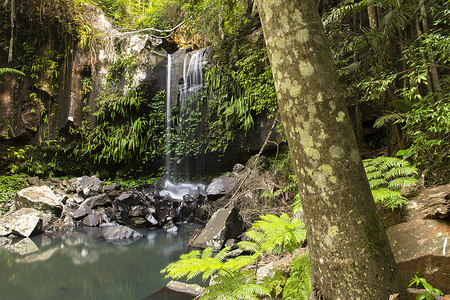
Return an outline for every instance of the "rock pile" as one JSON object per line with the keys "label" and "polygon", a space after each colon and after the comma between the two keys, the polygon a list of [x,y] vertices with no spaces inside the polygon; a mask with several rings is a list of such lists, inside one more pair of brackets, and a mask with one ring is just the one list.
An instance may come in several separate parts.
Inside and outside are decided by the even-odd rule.
{"label": "rock pile", "polygon": [[56,230],[75,227],[79,225],[92,226],[109,226],[122,225],[145,228],[161,227],[170,232],[176,232],[177,228],[174,222],[185,221],[191,222],[203,216],[197,215],[196,209],[208,199],[202,186],[187,192],[181,199],[173,199],[170,193],[164,190],[164,184],[160,182],[150,185],[143,185],[136,189],[121,190],[118,184],[106,184],[96,176],[85,176],[66,180],[53,179],[45,182],[36,177],[28,180],[33,185],[20,191],[16,195],[14,204],[8,213],[0,219],[0,236],[14,235],[27,237],[45,230]]}

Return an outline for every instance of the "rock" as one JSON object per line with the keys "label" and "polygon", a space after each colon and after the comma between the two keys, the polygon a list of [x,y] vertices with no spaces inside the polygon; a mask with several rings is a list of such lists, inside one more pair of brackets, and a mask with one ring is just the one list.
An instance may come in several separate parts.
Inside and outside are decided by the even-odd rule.
{"label": "rock", "polygon": [[163,229],[167,232],[172,233],[177,233],[178,231],[178,227],[174,224],[172,220],[163,225]]}
{"label": "rock", "polygon": [[25,237],[29,237],[33,234],[41,233],[43,230],[43,220],[41,212],[31,208],[23,208],[3,218],[0,222],[0,227],[3,229],[0,229],[1,235],[4,236],[12,233],[13,234]]}
{"label": "rock", "polygon": [[110,198],[105,194],[100,194],[102,195],[93,196],[86,199],[83,203],[88,207],[92,209],[93,208],[99,206],[103,206],[111,202]]}
{"label": "rock", "polygon": [[27,179],[28,183],[33,186],[37,186],[40,185],[40,181],[39,177],[35,176],[36,177],[31,177]]}
{"label": "rock", "polygon": [[15,204],[17,209],[24,208],[33,208],[39,211],[50,211],[53,213],[60,213],[62,209],[62,203],[59,199],[49,187],[45,186],[32,186],[17,192],[15,199],[16,200]]}
{"label": "rock", "polygon": [[139,217],[134,217],[130,219],[130,225],[133,226],[138,227],[142,227],[146,222],[147,221],[143,218]]}
{"label": "rock", "polygon": [[120,203],[120,205],[127,207],[138,204],[139,203],[135,200],[134,193],[130,192],[125,192],[120,195],[116,197],[115,201]]}
{"label": "rock", "polygon": [[85,199],[77,194],[75,194],[71,196],[70,199],[73,199],[77,204],[81,204],[84,200]]}
{"label": "rock", "polygon": [[146,218],[147,221],[154,226],[155,226],[159,223],[158,222],[152,214],[149,214]]}
{"label": "rock", "polygon": [[57,189],[53,189],[54,194],[57,196],[62,203],[66,203],[66,201],[67,201],[69,197],[63,190],[59,189],[55,188]]}
{"label": "rock", "polygon": [[134,230],[130,228],[125,226],[119,225],[120,226],[110,227],[105,229],[103,236],[106,240],[118,240],[122,239],[139,238],[143,237],[143,235]]}
{"label": "rock", "polygon": [[86,204],[82,204],[78,209],[74,211],[73,216],[74,219],[80,219],[86,216],[91,213],[92,213],[92,211]]}
{"label": "rock", "polygon": [[235,238],[242,233],[243,227],[243,222],[236,208],[233,207],[229,208],[223,208],[216,211],[198,237],[194,241],[192,246],[202,248],[210,247],[214,250],[220,250],[224,244],[226,240],[231,238]]}
{"label": "rock", "polygon": [[99,225],[100,221],[100,217],[98,215],[94,214],[88,214],[83,220],[83,224],[87,226],[94,227]]}
{"label": "rock", "polygon": [[230,192],[235,186],[237,181],[236,177],[231,174],[226,174],[219,177],[213,179],[213,180],[208,186],[206,189],[206,194],[208,198],[208,199],[213,201],[216,200]]}
{"label": "rock", "polygon": [[450,184],[446,185],[430,188],[425,189],[419,192],[419,194],[409,199],[406,204],[404,216],[404,221],[410,221],[416,219],[431,219],[448,218],[450,215]]}
{"label": "rock", "polygon": [[189,284],[176,281],[170,281],[166,286],[168,289],[185,294],[191,295],[197,297],[197,296],[201,296],[204,292],[205,288],[200,286],[196,284]]}
{"label": "rock", "polygon": [[448,245],[450,238],[450,222],[447,220],[422,220],[419,219],[395,225],[387,229],[387,233],[399,270],[404,282],[409,282],[416,272],[420,271],[421,274],[431,285],[440,289],[445,293],[450,293],[450,245]]}
{"label": "rock", "polygon": [[79,188],[78,186],[77,191],[77,192],[81,192],[87,197],[95,196],[102,192],[103,184],[97,176],[87,177],[89,176],[84,176],[78,179]]}
{"label": "rock", "polygon": [[139,217],[144,216],[148,213],[146,207],[142,205],[138,205],[136,206],[132,206],[129,212],[129,216],[134,217]]}
{"label": "rock", "polygon": [[103,188],[103,192],[106,193],[107,193],[111,192],[115,190],[119,190],[120,189],[120,185],[112,183],[112,184],[105,185]]}
{"label": "rock", "polygon": [[234,173],[238,173],[243,171],[245,170],[245,166],[241,164],[238,163],[233,166],[233,171]]}
{"label": "rock", "polygon": [[110,199],[115,200],[118,196],[122,194],[122,191],[120,190],[114,190],[112,191],[107,193]]}

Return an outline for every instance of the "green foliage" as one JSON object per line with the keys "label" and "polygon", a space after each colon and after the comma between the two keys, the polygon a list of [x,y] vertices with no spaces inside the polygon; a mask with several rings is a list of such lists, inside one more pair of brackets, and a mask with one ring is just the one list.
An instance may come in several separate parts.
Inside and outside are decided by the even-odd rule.
{"label": "green foliage", "polygon": [[308,300],[311,292],[311,268],[310,263],[309,256],[307,252],[303,252],[303,253],[295,257],[291,265],[291,273],[286,282],[284,287],[283,294],[283,299],[288,300]]}
{"label": "green foliage", "polygon": [[20,190],[27,186],[28,186],[27,176],[23,174],[12,174],[14,175],[0,176],[0,202],[1,212],[5,212],[6,208],[3,204],[13,199],[15,193]]}
{"label": "green foliage", "polygon": [[224,152],[233,140],[237,131],[246,132],[253,128],[255,122],[254,118],[258,115],[264,112],[268,112],[269,118],[273,116],[275,112],[277,103],[276,96],[271,69],[268,63],[266,49],[257,44],[253,45],[245,44],[239,48],[237,55],[235,56],[240,58],[234,61],[233,58],[220,57],[220,54],[216,56],[217,63],[207,70],[205,77],[205,84],[210,96],[208,111],[208,123],[210,133],[206,150]]}
{"label": "green foliage", "polygon": [[370,186],[375,203],[384,205],[389,208],[393,209],[402,205],[407,200],[402,194],[402,190],[415,185],[417,180],[413,176],[417,175],[417,168],[410,165],[408,161],[392,157],[381,156],[374,159],[367,159],[363,161],[363,163]]}
{"label": "green foliage", "polygon": [[[261,284],[256,283],[255,271],[249,270],[248,266],[255,264],[264,253],[281,253],[285,251],[292,252],[299,247],[305,238],[305,230],[301,221],[297,219],[291,219],[285,213],[279,217],[272,215],[261,216],[261,220],[254,223],[253,228],[245,234],[253,241],[242,241],[238,243],[238,247],[254,254],[248,255],[242,255],[232,259],[228,257],[230,251],[229,247],[224,248],[213,257],[213,251],[209,248],[205,249],[202,254],[197,250],[192,251],[188,254],[182,255],[178,261],[170,264],[160,272],[167,273],[166,277],[175,278],[185,277],[189,280],[201,274],[204,281],[214,275],[214,284],[206,288],[206,292],[200,299],[258,299],[257,296],[269,296],[272,289],[279,295],[282,287],[286,282],[290,283],[286,293],[290,295],[301,288],[303,294],[309,293],[310,288],[307,283],[310,277],[308,270],[307,255],[294,260],[292,271],[292,276],[306,276],[306,279],[288,279],[278,273],[275,278],[265,278],[265,282]],[[296,280],[303,283],[303,286],[294,287]]]}
{"label": "green foliage", "polygon": [[243,241],[237,245],[247,251],[258,249],[271,254],[280,254],[285,251],[292,252],[299,247],[306,237],[306,233],[302,222],[298,218],[291,219],[287,214],[283,213],[280,217],[273,215],[260,216],[261,220],[257,221],[253,224],[252,230],[246,232],[247,237],[253,242]]}
{"label": "green foliage", "polygon": [[422,285],[426,290],[426,292],[424,292],[416,296],[416,300],[420,300],[424,299],[428,300],[432,300],[436,299],[436,297],[440,296],[444,296],[443,295],[442,291],[438,289],[431,286],[425,279],[421,277],[419,272],[418,271],[412,279],[409,285],[410,287],[414,285],[415,285],[420,288]]}

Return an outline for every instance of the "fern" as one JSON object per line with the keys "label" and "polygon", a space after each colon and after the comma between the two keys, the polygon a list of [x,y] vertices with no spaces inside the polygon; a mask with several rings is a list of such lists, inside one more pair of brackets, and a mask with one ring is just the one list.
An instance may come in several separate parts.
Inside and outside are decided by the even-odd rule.
{"label": "fern", "polygon": [[201,274],[204,281],[214,276],[214,283],[205,289],[205,293],[200,299],[257,299],[261,296],[270,296],[271,289],[277,287],[279,295],[281,286],[286,280],[279,281],[277,285],[271,285],[257,284],[253,271],[245,270],[245,268],[255,263],[263,253],[280,253],[284,251],[292,252],[299,247],[306,237],[305,230],[301,221],[297,219],[291,219],[287,214],[283,214],[279,217],[272,215],[260,216],[261,220],[255,222],[251,230],[246,233],[251,241],[242,241],[237,244],[242,250],[254,253],[250,255],[244,255],[234,258],[228,258],[230,248],[226,247],[213,257],[214,252],[209,247],[202,252],[195,250],[181,256],[179,260],[170,264],[160,272],[167,273],[166,278],[178,279],[184,277],[189,280]]}
{"label": "fern", "polygon": [[311,292],[311,269],[308,252],[304,252],[296,257],[295,257],[291,265],[291,276],[287,280],[283,292],[283,299],[288,300],[308,300]]}
{"label": "fern", "polygon": [[407,200],[402,194],[402,190],[415,185],[417,180],[413,176],[417,176],[417,168],[410,165],[407,161],[393,157],[387,157],[381,156],[374,159],[367,159],[363,161],[364,166],[375,203],[384,205],[389,208],[393,209],[402,205]]}

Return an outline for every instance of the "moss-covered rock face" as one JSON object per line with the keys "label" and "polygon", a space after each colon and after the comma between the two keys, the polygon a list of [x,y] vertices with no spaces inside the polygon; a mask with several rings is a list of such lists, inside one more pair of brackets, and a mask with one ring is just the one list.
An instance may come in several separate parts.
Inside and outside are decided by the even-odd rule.
{"label": "moss-covered rock face", "polygon": [[259,0],[258,5],[270,60],[272,65],[279,104],[279,109],[282,117],[297,178],[305,217],[312,269],[313,289],[319,299],[388,299],[390,294],[399,293],[407,300],[406,290],[402,284],[382,225],[375,208],[345,105],[317,9],[313,0],[278,2]]}

